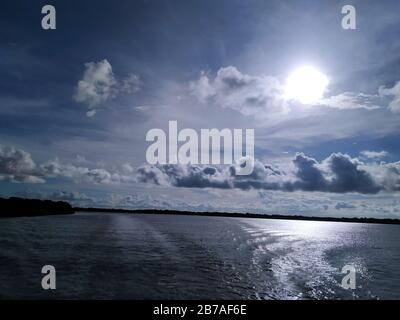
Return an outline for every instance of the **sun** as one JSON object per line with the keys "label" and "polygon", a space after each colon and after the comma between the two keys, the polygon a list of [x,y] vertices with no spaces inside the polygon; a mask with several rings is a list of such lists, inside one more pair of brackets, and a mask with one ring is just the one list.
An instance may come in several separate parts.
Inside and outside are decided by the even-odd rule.
{"label": "sun", "polygon": [[285,89],[285,98],[291,100],[295,100],[303,104],[309,104],[314,103],[323,98],[324,93],[329,83],[328,78],[322,73],[316,69],[310,66],[304,66],[297,69],[288,76]]}

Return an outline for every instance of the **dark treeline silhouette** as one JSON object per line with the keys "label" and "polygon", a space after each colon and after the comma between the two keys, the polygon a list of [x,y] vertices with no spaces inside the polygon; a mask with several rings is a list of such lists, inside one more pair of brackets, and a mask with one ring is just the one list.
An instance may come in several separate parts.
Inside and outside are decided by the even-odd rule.
{"label": "dark treeline silhouette", "polygon": [[358,218],[354,217],[350,218],[342,217],[338,218],[330,217],[321,217],[293,215],[273,215],[249,213],[238,213],[216,212],[203,212],[181,211],[170,210],[148,209],[139,210],[117,209],[93,208],[73,208],[77,211],[94,212],[126,213],[141,214],[153,214],[176,215],[201,216],[223,217],[246,218],[272,219],[291,220],[318,221],[344,222],[363,223],[392,224],[400,224],[400,219],[389,219],[367,218]]}
{"label": "dark treeline silhouette", "polygon": [[31,199],[27,199],[12,197],[7,199],[3,198],[0,198],[0,207],[1,209],[0,218],[5,217],[12,217],[35,216],[50,215],[73,214],[75,211],[69,203],[61,201],[56,201]]}
{"label": "dark treeline silhouette", "polygon": [[274,215],[250,213],[207,212],[198,212],[171,210],[149,209],[135,209],[97,208],[73,208],[69,203],[62,201],[58,201],[31,199],[27,199],[12,197],[7,199],[0,197],[0,217],[15,217],[30,216],[57,215],[72,214],[76,211],[91,212],[127,213],[138,214],[159,214],[168,215],[201,216],[222,217],[245,218],[273,219],[292,220],[315,221],[347,222],[362,223],[393,224],[400,224],[400,219],[381,219],[375,218],[337,217],[323,217],[292,215]]}

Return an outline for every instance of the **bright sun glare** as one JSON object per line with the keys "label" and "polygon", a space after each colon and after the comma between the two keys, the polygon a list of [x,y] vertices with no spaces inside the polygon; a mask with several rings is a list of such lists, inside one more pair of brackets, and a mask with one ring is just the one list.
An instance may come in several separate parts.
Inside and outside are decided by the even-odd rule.
{"label": "bright sun glare", "polygon": [[296,100],[303,104],[308,104],[313,103],[323,98],[324,93],[329,82],[328,78],[325,75],[314,68],[309,66],[305,66],[297,69],[288,76],[285,91],[285,95],[287,99],[291,99]]}

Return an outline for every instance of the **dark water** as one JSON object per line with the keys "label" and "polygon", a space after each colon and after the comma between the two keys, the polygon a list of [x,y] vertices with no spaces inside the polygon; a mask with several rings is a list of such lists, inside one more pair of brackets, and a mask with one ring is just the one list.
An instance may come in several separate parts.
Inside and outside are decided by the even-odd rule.
{"label": "dark water", "polygon": [[[221,217],[211,217],[80,213],[72,216],[57,216],[0,220],[0,298],[23,298],[114,299],[306,299],[400,299],[400,226],[344,223],[229,218]],[[43,265],[54,265],[57,271],[57,290],[46,291],[41,288],[41,269]],[[355,290],[341,288],[341,268],[347,264],[355,265],[357,272]]]}

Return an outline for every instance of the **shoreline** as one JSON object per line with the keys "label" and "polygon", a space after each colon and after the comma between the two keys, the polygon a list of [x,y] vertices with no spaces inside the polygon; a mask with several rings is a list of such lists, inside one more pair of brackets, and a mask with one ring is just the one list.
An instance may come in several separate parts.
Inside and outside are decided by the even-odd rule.
{"label": "shoreline", "polygon": [[270,215],[266,214],[244,213],[214,212],[198,212],[188,211],[172,210],[150,209],[134,209],[102,208],[88,208],[74,207],[75,212],[121,213],[138,214],[168,215],[183,216],[196,216],[219,217],[245,218],[256,219],[285,220],[310,221],[334,222],[357,223],[377,224],[400,225],[400,219],[392,219],[386,218],[382,219],[374,218],[358,218],[354,217],[352,218],[340,217],[342,218],[326,217],[310,216],[310,217],[298,215]]}
{"label": "shoreline", "polygon": [[73,214],[78,211],[85,212],[143,214],[182,216],[224,217],[239,218],[282,220],[314,221],[358,223],[377,224],[400,225],[400,219],[388,218],[330,217],[291,215],[269,214],[229,212],[200,212],[180,210],[146,209],[99,208],[93,207],[72,207],[68,202],[62,201],[57,201],[33,199],[25,199],[12,197],[7,199],[0,198],[0,203],[3,209],[4,213],[0,214],[0,218],[24,217],[37,216],[58,215]]}

